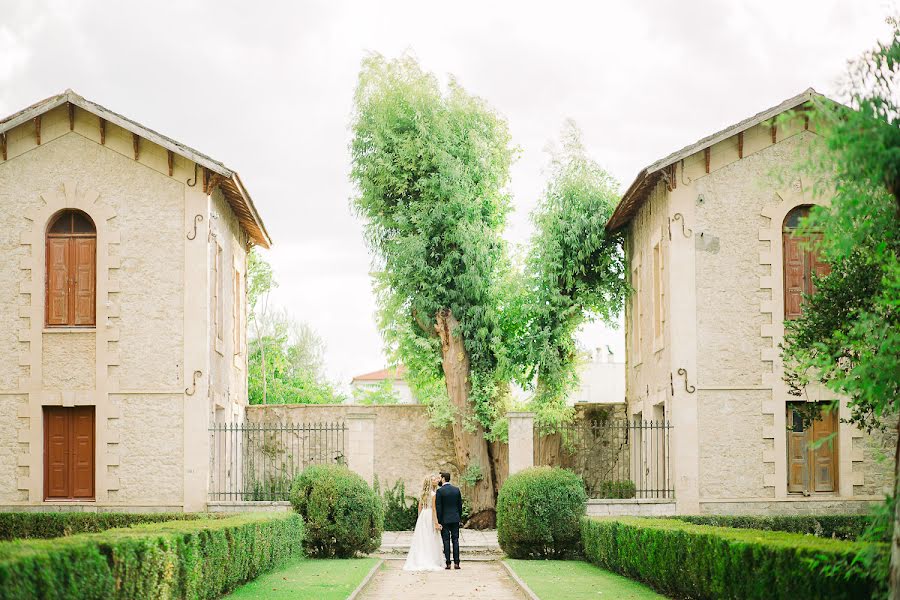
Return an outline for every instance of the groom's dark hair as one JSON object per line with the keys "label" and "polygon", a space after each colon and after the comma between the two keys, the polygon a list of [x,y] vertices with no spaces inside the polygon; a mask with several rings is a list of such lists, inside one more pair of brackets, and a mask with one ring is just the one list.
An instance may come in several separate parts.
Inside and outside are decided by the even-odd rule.
{"label": "groom's dark hair", "polygon": [[441,472],[440,474],[443,480],[448,483],[451,481],[451,476],[449,472]]}

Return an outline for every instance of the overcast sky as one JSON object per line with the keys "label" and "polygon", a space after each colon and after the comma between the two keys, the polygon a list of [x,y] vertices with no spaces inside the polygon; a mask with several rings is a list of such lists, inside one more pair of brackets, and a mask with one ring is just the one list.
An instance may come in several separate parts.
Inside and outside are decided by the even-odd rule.
{"label": "overcast sky", "polygon": [[[529,239],[528,215],[544,185],[545,146],[558,135],[564,119],[573,118],[581,126],[589,151],[625,188],[640,169],[672,151],[811,87],[832,94],[847,62],[889,32],[883,20],[893,6],[879,0],[709,0],[602,2],[393,1],[359,2],[123,2],[0,0],[0,117],[68,88],[214,157],[241,174],[275,242],[267,255],[280,283],[274,301],[314,327],[326,341],[329,376],[345,384],[354,375],[384,366],[368,273],[370,260],[357,219],[350,212],[348,129],[353,93],[361,60],[370,51],[392,57],[411,51],[425,68],[442,76],[452,72],[469,92],[483,97],[508,119],[513,137],[523,152],[511,172],[515,208],[506,236],[515,244]],[[608,344],[621,356],[624,334],[594,325],[581,336],[587,348]]]}

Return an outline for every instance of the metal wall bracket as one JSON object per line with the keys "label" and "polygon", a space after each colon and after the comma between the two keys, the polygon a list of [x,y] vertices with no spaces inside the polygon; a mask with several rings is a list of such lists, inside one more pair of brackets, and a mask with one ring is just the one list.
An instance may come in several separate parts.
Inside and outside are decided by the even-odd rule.
{"label": "metal wall bracket", "polygon": [[195,394],[196,390],[196,385],[198,377],[202,377],[202,371],[196,369],[193,373],[192,384],[190,388],[185,388],[185,395],[191,396]]}
{"label": "metal wall bracket", "polygon": [[693,233],[692,229],[685,227],[685,221],[681,213],[675,213],[672,218],[675,220],[680,221],[682,226],[682,232],[684,237],[688,238],[692,237]]}
{"label": "metal wall bracket", "polygon": [[683,376],[684,380],[684,385],[686,393],[693,393],[696,391],[696,387],[688,384],[687,372],[684,368],[680,368],[676,371],[678,375]]}
{"label": "metal wall bracket", "polygon": [[194,218],[194,225],[193,232],[186,235],[188,240],[194,240],[197,235],[197,228],[199,223],[203,221],[203,215],[197,214]]}

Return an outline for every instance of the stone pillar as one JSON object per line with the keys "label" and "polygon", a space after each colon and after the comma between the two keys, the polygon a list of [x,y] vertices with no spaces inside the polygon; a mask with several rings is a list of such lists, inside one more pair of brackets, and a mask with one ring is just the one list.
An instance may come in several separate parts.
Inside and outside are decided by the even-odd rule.
{"label": "stone pillar", "polygon": [[374,471],[375,413],[352,413],[347,416],[348,428],[348,436],[347,445],[348,449],[347,462],[349,468],[361,476],[371,485],[374,479]]}
{"label": "stone pillar", "polygon": [[508,420],[509,454],[509,474],[511,475],[534,465],[534,450],[533,446],[534,434],[534,412],[511,412],[507,414]]}

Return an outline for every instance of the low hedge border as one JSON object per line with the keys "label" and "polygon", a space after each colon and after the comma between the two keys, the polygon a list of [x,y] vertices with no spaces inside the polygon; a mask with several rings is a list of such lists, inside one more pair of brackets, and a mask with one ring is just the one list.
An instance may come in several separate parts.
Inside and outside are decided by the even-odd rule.
{"label": "low hedge border", "polygon": [[[814,598],[845,599],[870,598],[887,577],[888,546],[818,538],[790,533],[698,525],[674,519],[658,519],[631,517],[611,518],[586,518],[582,519],[582,541],[586,558],[598,566],[647,583],[668,596],[703,599],[792,599]],[[877,569],[868,570],[855,561],[858,553],[875,548]]]}
{"label": "low hedge border", "polygon": [[[722,516],[704,515],[702,516],[678,516],[673,518],[694,524],[746,529],[766,530],[815,535],[819,537],[846,540],[857,540],[874,521],[870,515],[795,515],[773,516]],[[882,541],[889,541],[889,538]]]}
{"label": "low hedge border", "polygon": [[221,519],[201,519],[136,525],[130,528],[109,530],[101,533],[82,534],[50,540],[19,540],[0,543],[0,600],[12,599],[189,598],[215,598],[291,558],[301,556],[305,529],[302,517],[293,513],[243,514]]}
{"label": "low hedge border", "polygon": [[156,523],[177,520],[190,520],[209,517],[202,513],[97,513],[75,512],[2,512],[0,516],[0,541],[19,539],[44,539],[67,536],[82,533],[92,533],[144,523]]}

